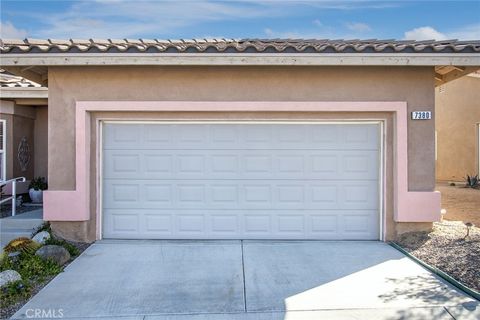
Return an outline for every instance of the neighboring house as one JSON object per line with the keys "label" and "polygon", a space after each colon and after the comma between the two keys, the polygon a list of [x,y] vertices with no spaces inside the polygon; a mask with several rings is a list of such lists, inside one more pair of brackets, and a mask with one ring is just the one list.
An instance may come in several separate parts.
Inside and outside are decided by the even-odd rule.
{"label": "neighboring house", "polygon": [[[47,142],[48,136],[48,113],[47,109],[48,97],[48,89],[39,84],[0,69],[0,181],[22,176],[29,180],[36,176],[48,176],[47,162],[48,154]],[[18,188],[19,193],[27,192],[28,180],[25,184],[19,183]],[[10,185],[5,188],[7,193]]]}
{"label": "neighboring house", "polygon": [[469,75],[440,86],[435,89],[437,144],[437,179],[443,181],[463,181],[467,174],[474,175],[480,173],[480,72],[477,71]]}
{"label": "neighboring house", "polygon": [[[468,74],[480,67],[480,42],[436,41],[222,40],[167,41],[159,40],[5,40],[0,44],[1,68],[37,82],[48,81],[48,172],[49,190],[44,193],[44,218],[50,221],[53,231],[70,239],[91,241],[103,238],[139,239],[321,239],[388,240],[405,231],[430,228],[440,217],[440,194],[435,191],[435,157],[434,86]],[[411,120],[412,111],[433,111],[432,120]]]}

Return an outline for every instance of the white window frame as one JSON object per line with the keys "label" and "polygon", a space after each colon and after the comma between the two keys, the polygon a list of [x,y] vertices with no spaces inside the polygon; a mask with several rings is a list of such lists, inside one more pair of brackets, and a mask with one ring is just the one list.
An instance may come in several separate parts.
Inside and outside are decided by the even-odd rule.
{"label": "white window frame", "polygon": [[0,120],[0,123],[2,123],[2,134],[3,144],[2,142],[3,149],[0,149],[1,165],[2,163],[0,170],[1,175],[0,177],[0,181],[5,181],[6,179],[6,141],[7,143],[6,134],[6,120]]}

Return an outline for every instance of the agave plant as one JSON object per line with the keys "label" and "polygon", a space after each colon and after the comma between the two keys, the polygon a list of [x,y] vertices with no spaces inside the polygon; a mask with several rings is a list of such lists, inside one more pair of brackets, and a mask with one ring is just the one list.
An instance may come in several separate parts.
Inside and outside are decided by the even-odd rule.
{"label": "agave plant", "polygon": [[480,186],[480,180],[478,174],[474,176],[467,175],[466,179],[465,177],[466,183],[466,187],[473,188],[479,188]]}
{"label": "agave plant", "polygon": [[11,240],[4,248],[5,253],[20,252],[29,254],[33,254],[41,245],[30,239],[26,237],[22,237]]}

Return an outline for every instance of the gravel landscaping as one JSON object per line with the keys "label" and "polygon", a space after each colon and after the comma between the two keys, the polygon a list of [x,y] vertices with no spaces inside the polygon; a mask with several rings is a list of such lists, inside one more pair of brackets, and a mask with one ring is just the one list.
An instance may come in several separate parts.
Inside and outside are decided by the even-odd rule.
{"label": "gravel landscaping", "polygon": [[[89,246],[89,244],[72,242],[52,237],[45,241],[45,245],[37,250],[36,254],[29,252],[21,253],[16,260],[12,260],[4,254],[1,259],[0,266],[0,271],[11,272],[6,270],[13,270],[17,271],[21,274],[22,279],[0,289],[0,319],[5,319],[10,317],[26,303],[55,277],[60,272]],[[69,261],[65,263],[65,259],[59,263],[54,260],[47,260],[39,254],[40,249],[49,247],[60,247],[67,251]],[[45,229],[50,233],[49,228]],[[52,254],[51,258],[56,258]]]}
{"label": "gravel landscaping", "polygon": [[396,243],[418,258],[430,265],[437,267],[468,287],[480,292],[480,228],[475,227],[471,227],[469,237],[465,238],[468,229],[462,221],[449,221],[445,220],[434,224],[433,232],[412,232],[403,234],[397,239]]}

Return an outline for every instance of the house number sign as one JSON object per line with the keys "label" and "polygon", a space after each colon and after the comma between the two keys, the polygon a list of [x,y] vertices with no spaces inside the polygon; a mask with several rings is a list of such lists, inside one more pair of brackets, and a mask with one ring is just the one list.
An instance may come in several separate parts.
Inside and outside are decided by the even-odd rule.
{"label": "house number sign", "polygon": [[432,112],[430,111],[413,111],[411,114],[412,121],[413,120],[428,120],[432,119]]}

